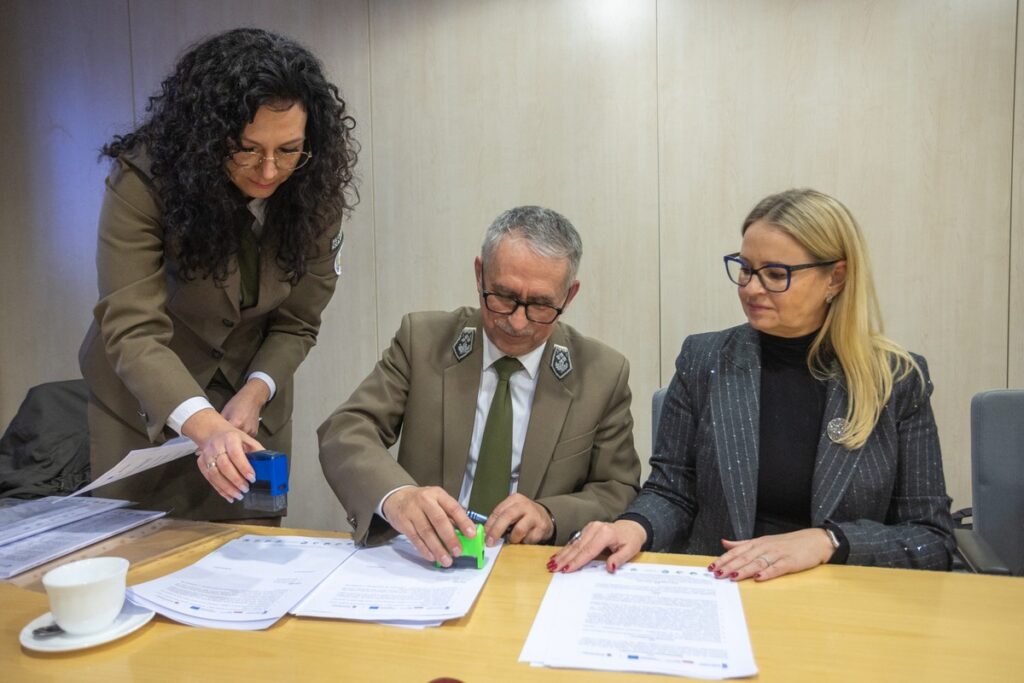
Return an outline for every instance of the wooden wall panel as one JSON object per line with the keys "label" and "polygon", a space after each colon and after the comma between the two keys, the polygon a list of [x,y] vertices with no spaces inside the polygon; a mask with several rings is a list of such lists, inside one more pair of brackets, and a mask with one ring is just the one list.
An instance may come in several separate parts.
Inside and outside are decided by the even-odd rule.
{"label": "wooden wall panel", "polygon": [[0,166],[0,349],[0,426],[6,427],[30,387],[43,382],[79,378],[77,350],[87,328],[97,296],[95,266],[96,223],[107,166],[97,161],[98,149],[120,123],[132,120],[127,12],[122,0],[91,0],[74,3],[58,0],[0,3],[0,88],[5,100],[0,115],[4,151]]}
{"label": "wooden wall panel", "polygon": [[361,202],[344,226],[346,237],[343,255],[343,272],[334,297],[325,311],[318,344],[296,374],[291,485],[287,526],[326,529],[348,529],[342,509],[324,479],[318,458],[316,428],[351,392],[377,359],[372,206],[372,129],[370,124],[367,4],[364,0],[291,2],[287,3],[235,0],[212,3],[201,0],[132,0],[132,15],[136,105],[139,112],[186,46],[209,34],[239,26],[256,26],[294,37],[312,50],[324,63],[329,78],[338,85],[357,122],[356,135],[362,146],[357,172],[362,177]]}
{"label": "wooden wall panel", "polygon": [[739,223],[758,199],[792,186],[811,186],[834,195],[848,205],[864,227],[889,335],[928,358],[936,390],[933,401],[942,439],[948,486],[958,505],[969,501],[969,399],[976,390],[1003,383],[1006,370],[1008,175],[1011,146],[1015,4],[1012,0],[969,3],[899,2],[765,2],[663,2],[658,5],[662,294],[662,373],[667,378],[680,340],[688,334],[744,321],[720,256],[739,248]]}
{"label": "wooden wall panel", "polygon": [[78,375],[76,350],[95,302],[94,241],[106,164],[96,163],[96,151],[113,133],[126,130],[185,46],[204,35],[234,26],[255,25],[295,36],[321,56],[358,119],[362,202],[346,226],[345,273],[325,316],[320,345],[298,372],[291,526],[345,528],[341,510],[325,483],[316,456],[315,428],[367,374],[406,311],[476,303],[471,265],[488,222],[509,206],[533,202],[560,210],[576,224],[585,240],[581,293],[565,320],[626,353],[632,363],[637,445],[645,462],[650,450],[649,392],[668,381],[683,336],[743,321],[720,258],[737,247],[739,221],[761,196],[792,185],[813,186],[837,196],[855,212],[867,236],[889,335],[929,359],[950,490],[958,507],[969,502],[969,400],[977,390],[1024,385],[1024,127],[1024,106],[1014,107],[1014,88],[1024,93],[1024,78],[1013,64],[1022,21],[1015,1],[624,0],[476,0],[308,0],[284,4],[264,0],[17,0],[0,4],[0,86],[11,96],[0,115],[9,150],[0,169],[0,424],[6,425],[29,385]]}
{"label": "wooden wall panel", "polygon": [[516,205],[541,204],[563,213],[578,227],[584,243],[580,293],[564,320],[625,353],[631,362],[637,442],[643,461],[649,452],[650,396],[658,381],[657,184],[655,22],[654,2],[531,2],[418,0],[371,3],[375,196],[380,340],[386,344],[406,311],[478,305],[472,265],[487,226],[501,211]]}

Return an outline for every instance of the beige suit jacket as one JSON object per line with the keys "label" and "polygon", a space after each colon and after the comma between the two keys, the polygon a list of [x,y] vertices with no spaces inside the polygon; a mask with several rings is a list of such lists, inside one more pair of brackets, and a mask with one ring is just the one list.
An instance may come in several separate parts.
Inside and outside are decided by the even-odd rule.
{"label": "beige suit jacket", "polygon": [[[482,367],[483,330],[478,309],[464,308],[453,311],[406,314],[392,343],[374,369],[350,397],[319,429],[321,462],[327,479],[350,517],[356,541],[373,544],[386,540],[394,532],[373,511],[387,492],[401,485],[439,485],[457,499],[461,488],[469,452]],[[545,505],[556,519],[556,543],[564,543],[570,534],[591,520],[613,520],[635,496],[639,486],[640,463],[633,444],[627,361],[620,353],[558,322],[543,355],[522,456],[518,492]],[[572,369],[560,379],[551,364],[556,345],[568,350]],[[473,348],[461,359],[454,349],[466,327],[475,329]],[[388,450],[402,434],[396,462]]]}
{"label": "beige suit jacket", "polygon": [[[264,409],[262,426],[272,434],[290,422],[293,401],[292,380],[294,372],[316,341],[322,311],[332,296],[337,280],[334,258],[339,246],[335,230],[328,231],[308,271],[294,287],[286,280],[271,250],[261,252],[258,304],[240,311],[240,275],[234,266],[222,287],[207,277],[184,282],[173,275],[166,259],[161,210],[145,156],[138,155],[119,159],[109,178],[100,217],[97,259],[99,297],[93,321],[79,352],[80,367],[94,397],[129,427],[156,443],[163,439],[167,419],[174,408],[190,397],[205,395],[204,389],[219,369],[237,391],[252,371],[264,371],[277,383],[277,393]],[[94,462],[94,477],[115,462]]]}

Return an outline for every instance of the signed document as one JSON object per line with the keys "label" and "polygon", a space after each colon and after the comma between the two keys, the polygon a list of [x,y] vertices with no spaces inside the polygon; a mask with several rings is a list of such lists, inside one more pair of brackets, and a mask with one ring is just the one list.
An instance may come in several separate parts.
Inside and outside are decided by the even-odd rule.
{"label": "signed document", "polygon": [[610,575],[602,561],[594,561],[575,574],[554,574],[519,659],[538,666],[665,674],[710,679],[720,679],[752,676],[757,674],[737,583],[717,579],[703,567],[629,563]]}

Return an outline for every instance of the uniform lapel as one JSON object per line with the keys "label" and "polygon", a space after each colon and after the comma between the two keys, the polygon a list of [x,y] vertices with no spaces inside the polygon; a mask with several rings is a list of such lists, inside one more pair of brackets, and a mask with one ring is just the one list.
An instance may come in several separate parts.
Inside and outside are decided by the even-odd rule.
{"label": "uniform lapel", "polygon": [[722,350],[716,368],[711,372],[717,376],[709,382],[711,415],[720,476],[735,539],[751,538],[755,519],[758,464],[760,397],[760,347],[756,331],[748,326],[740,329]]}
{"label": "uniform lapel", "polygon": [[[552,456],[563,430],[563,426],[578,389],[577,372],[571,371],[559,381],[550,365],[555,344],[565,347],[570,347],[562,326],[558,323],[558,327],[549,339],[538,370],[537,386],[532,406],[530,419],[524,443],[517,491],[528,498],[535,498],[551,461]],[[575,349],[569,348],[571,358]]]}
{"label": "uniform lapel", "polygon": [[223,288],[219,288],[227,299],[227,306],[233,311],[235,321],[241,317],[240,304],[240,295],[241,279],[237,264],[233,271],[229,272]]}
{"label": "uniform lapel", "polygon": [[[483,354],[483,332],[478,313],[459,324],[452,338],[447,341],[450,364],[443,371],[443,442],[443,469],[442,478],[443,488],[454,497],[458,497],[465,474],[481,377]],[[452,349],[465,327],[475,327],[475,332],[472,351],[459,362]]]}
{"label": "uniform lapel", "polygon": [[835,418],[845,419],[848,403],[848,394],[842,379],[833,378],[828,381],[826,405],[822,420],[812,485],[812,526],[819,526],[832,514],[847,489],[861,457],[861,449],[851,451],[830,439],[827,432],[827,424]]}

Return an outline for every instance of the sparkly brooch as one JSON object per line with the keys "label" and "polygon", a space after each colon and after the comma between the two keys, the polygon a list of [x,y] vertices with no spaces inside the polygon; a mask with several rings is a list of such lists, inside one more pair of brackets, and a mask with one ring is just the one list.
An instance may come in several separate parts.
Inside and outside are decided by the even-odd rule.
{"label": "sparkly brooch", "polygon": [[827,423],[826,432],[829,439],[835,443],[840,441],[846,433],[849,427],[849,424],[847,420],[843,418],[834,418]]}

